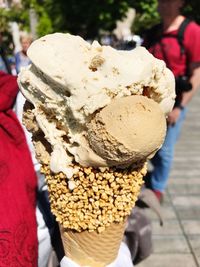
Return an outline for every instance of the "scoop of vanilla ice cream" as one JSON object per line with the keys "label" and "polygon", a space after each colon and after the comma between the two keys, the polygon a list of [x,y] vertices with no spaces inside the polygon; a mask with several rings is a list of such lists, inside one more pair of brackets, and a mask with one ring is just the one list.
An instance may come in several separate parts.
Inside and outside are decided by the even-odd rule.
{"label": "scoop of vanilla ice cream", "polygon": [[87,126],[88,126],[88,137],[89,143],[93,150],[100,156],[107,161],[108,165],[114,166],[121,165],[127,165],[144,160],[153,156],[163,143],[166,131],[166,119],[160,107],[155,101],[143,96],[130,96],[114,100],[100,111],[96,115]]}
{"label": "scoop of vanilla ice cream", "polygon": [[18,78],[19,86],[23,94],[34,107],[32,111],[39,128],[43,133],[52,150],[50,163],[52,171],[56,172],[63,171],[68,177],[72,176],[72,169],[69,165],[75,161],[84,166],[108,166],[108,161],[100,156],[91,147],[87,138],[87,125],[98,111],[106,106],[114,100],[133,95],[145,95],[154,100],[160,107],[165,115],[171,110],[174,104],[175,94],[175,83],[173,75],[164,62],[153,57],[145,48],[139,47],[131,51],[120,51],[108,46],[102,46],[96,41],[91,44],[85,41],[80,37],[68,34],[54,33],[43,37],[33,42],[28,50],[28,55],[32,62],[30,66],[21,71]]}

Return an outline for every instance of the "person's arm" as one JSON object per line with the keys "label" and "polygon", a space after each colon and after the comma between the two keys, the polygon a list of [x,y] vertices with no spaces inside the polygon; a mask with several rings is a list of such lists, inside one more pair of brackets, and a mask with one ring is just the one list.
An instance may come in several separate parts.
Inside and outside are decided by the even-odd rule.
{"label": "person's arm", "polygon": [[177,122],[181,112],[181,109],[185,108],[192,98],[200,86],[200,63],[192,63],[190,67],[191,72],[192,74],[190,79],[191,85],[192,83],[192,88],[190,91],[182,93],[182,98],[179,106],[174,108],[170,113],[167,120],[169,125],[172,125]]}
{"label": "person's arm", "polygon": [[175,124],[178,119],[180,115],[181,111],[182,108],[186,107],[200,86],[200,26],[193,22],[191,22],[188,26],[185,32],[184,37],[184,45],[187,52],[187,56],[189,64],[188,69],[190,73],[190,81],[192,85],[192,90],[187,92],[182,93],[182,97],[181,100],[179,107],[175,107],[168,117],[168,123],[171,124]]}
{"label": "person's arm", "polygon": [[181,103],[182,106],[186,106],[189,103],[193,96],[196,92],[200,86],[200,63],[194,63],[196,64],[192,63],[190,68],[191,70],[192,75],[190,79],[190,81],[192,85],[192,90],[188,92],[183,93],[183,97]]}

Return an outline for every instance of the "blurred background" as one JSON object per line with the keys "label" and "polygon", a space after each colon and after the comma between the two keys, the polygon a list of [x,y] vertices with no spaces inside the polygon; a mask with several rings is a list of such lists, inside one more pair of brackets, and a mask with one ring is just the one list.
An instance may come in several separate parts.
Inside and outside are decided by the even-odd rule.
{"label": "blurred background", "polygon": [[[29,32],[34,39],[53,32],[68,32],[72,34],[77,34],[88,40],[93,40],[95,39],[104,44],[109,44],[121,49],[130,49],[137,45],[140,45],[143,31],[160,21],[157,11],[157,0],[122,0],[118,1],[114,0],[106,0],[102,1],[96,0],[81,0],[83,1],[74,0],[0,0],[0,31],[3,37],[3,43],[11,56],[14,49],[15,54],[20,48],[20,43],[19,38],[20,32]],[[198,22],[200,22],[200,0],[192,0],[184,11],[187,15]]]}

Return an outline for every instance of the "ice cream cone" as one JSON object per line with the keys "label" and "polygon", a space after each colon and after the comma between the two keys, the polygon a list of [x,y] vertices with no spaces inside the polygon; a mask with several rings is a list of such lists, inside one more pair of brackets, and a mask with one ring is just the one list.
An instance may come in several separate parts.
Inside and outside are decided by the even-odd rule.
{"label": "ice cream cone", "polygon": [[[46,174],[46,179],[50,195],[51,209],[59,223],[62,240],[66,256],[81,266],[100,267],[104,267],[110,264],[116,259],[125,228],[126,220],[136,202],[143,181],[142,179],[146,172],[146,164],[133,170],[129,169],[122,170],[112,169],[102,172],[92,168],[84,168],[79,165],[79,170],[74,176],[72,180],[76,186],[73,190],[69,190],[68,182],[64,174],[53,174],[50,170],[48,166],[43,165],[42,172]],[[111,196],[106,198],[106,193]],[[99,206],[94,205],[97,201]],[[95,200],[90,203],[91,199]],[[104,193],[101,194],[103,188]],[[95,185],[98,187],[91,187]]]}
{"label": "ice cream cone", "polygon": [[81,266],[101,267],[105,267],[116,259],[121,241],[122,239],[125,227],[125,222],[121,223],[114,223],[107,227],[103,232],[99,233],[96,231],[90,232],[88,231],[78,232],[70,230],[65,230],[60,224],[60,230],[63,244],[65,253],[68,257]]}
{"label": "ice cream cone", "polygon": [[143,183],[143,177],[146,173],[146,166],[145,161],[153,156],[163,143],[166,130],[166,120],[165,116],[173,107],[175,94],[174,85],[174,77],[161,61],[153,58],[145,49],[137,49],[129,53],[115,50],[111,47],[101,46],[96,42],[90,45],[78,36],[59,33],[42,37],[32,44],[28,52],[32,65],[21,72],[18,79],[21,90],[26,98],[30,101],[32,105],[25,105],[24,116],[24,122],[28,130],[32,132],[37,158],[42,165],[41,171],[45,174],[50,198],[51,210],[59,224],[66,255],[82,266],[103,267],[115,260],[124,231],[126,219],[134,206]]}

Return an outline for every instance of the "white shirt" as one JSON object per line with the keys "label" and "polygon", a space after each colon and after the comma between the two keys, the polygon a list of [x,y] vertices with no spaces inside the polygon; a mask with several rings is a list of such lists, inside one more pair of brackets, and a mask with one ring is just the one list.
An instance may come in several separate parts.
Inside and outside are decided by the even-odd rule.
{"label": "white shirt", "polygon": [[[132,261],[131,259],[131,255],[129,250],[127,246],[124,242],[122,242],[119,250],[118,255],[115,261],[107,266],[108,267],[125,267],[123,266],[129,267],[133,267]],[[65,256],[60,263],[61,267],[81,267],[76,263],[72,261],[72,260]]]}

